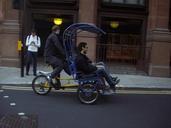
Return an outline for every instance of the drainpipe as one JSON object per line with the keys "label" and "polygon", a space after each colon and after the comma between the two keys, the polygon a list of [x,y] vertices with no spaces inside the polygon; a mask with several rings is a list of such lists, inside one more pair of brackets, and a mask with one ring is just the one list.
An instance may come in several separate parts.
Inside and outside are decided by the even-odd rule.
{"label": "drainpipe", "polygon": [[19,11],[20,15],[19,13],[20,23],[20,39],[22,43],[21,54],[20,55],[20,59],[21,73],[21,77],[24,77],[24,60],[25,62],[24,57],[24,34],[23,36],[24,32],[24,26],[25,12],[25,0],[20,0],[20,13]]}

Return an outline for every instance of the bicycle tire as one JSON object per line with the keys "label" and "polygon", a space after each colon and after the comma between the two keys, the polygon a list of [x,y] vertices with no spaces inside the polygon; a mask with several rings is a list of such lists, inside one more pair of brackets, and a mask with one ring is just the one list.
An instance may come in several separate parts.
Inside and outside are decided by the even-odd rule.
{"label": "bicycle tire", "polygon": [[96,88],[94,84],[91,84],[87,83],[89,84],[84,84],[79,86],[77,92],[77,96],[80,102],[86,104],[94,104],[98,101],[100,94],[99,90]]}
{"label": "bicycle tire", "polygon": [[[45,95],[49,93],[51,91],[52,87],[50,85],[46,75],[39,75],[35,77],[32,82],[32,88],[35,93],[39,95]],[[39,80],[41,81],[38,81]]]}

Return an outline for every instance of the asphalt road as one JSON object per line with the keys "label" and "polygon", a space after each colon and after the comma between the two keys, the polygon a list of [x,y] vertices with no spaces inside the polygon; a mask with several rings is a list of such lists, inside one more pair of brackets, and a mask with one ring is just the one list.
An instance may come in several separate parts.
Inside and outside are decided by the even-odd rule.
{"label": "asphalt road", "polygon": [[5,91],[0,90],[0,119],[2,123],[2,117],[9,116],[8,117],[20,114],[25,114],[24,118],[27,119],[26,117],[33,117],[36,119],[38,128],[91,128],[171,128],[171,94],[134,94],[120,93],[115,95],[102,97],[97,104],[93,105],[86,105],[82,104],[77,100],[76,93],[66,92],[52,92],[45,96],[40,96],[33,93],[33,91],[21,90],[11,90],[7,89]]}

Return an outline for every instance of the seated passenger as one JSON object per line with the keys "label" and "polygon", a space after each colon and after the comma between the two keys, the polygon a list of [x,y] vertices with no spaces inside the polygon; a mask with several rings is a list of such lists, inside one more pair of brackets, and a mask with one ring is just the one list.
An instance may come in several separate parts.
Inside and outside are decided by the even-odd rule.
{"label": "seated passenger", "polygon": [[77,50],[78,48],[78,54],[76,58],[76,59],[75,63],[76,61],[77,70],[83,72],[85,75],[90,74],[96,73],[97,74],[100,76],[104,77],[107,82],[110,86],[110,87],[115,88],[115,86],[118,82],[119,83],[120,80],[117,79],[117,77],[113,77],[108,74],[104,69],[105,68],[101,68],[99,69],[94,65],[93,65],[91,60],[86,56],[87,52],[88,49],[87,44],[86,42],[82,42],[78,45]]}

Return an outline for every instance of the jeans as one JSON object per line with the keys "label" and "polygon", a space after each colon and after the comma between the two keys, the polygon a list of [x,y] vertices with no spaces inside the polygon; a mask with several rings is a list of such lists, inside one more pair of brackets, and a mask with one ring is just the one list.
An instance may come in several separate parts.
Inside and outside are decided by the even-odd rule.
{"label": "jeans", "polygon": [[29,72],[31,62],[33,65],[33,74],[36,75],[37,67],[37,52],[33,52],[29,51],[27,53],[27,57],[26,70],[26,74],[30,73]]}
{"label": "jeans", "polygon": [[107,81],[110,86],[115,86],[115,85],[114,81],[113,81],[111,76],[102,68],[103,69],[98,69],[94,72],[98,75],[104,77],[106,81]]}

